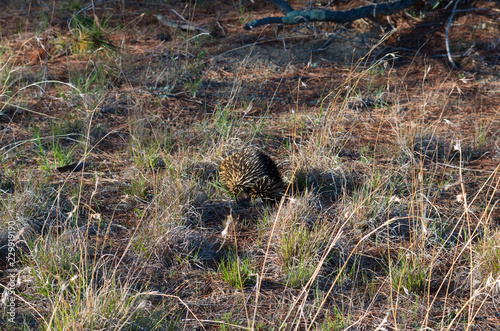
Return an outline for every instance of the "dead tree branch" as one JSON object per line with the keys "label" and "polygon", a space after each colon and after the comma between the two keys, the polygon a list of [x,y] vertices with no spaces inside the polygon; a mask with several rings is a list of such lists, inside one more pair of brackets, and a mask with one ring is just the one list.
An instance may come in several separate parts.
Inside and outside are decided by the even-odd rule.
{"label": "dead tree branch", "polygon": [[449,36],[449,32],[453,18],[456,13],[457,6],[460,0],[456,0],[455,3],[452,14],[450,16],[447,23],[445,37],[446,35],[445,42],[447,54],[447,57],[450,63],[454,69],[458,69],[458,67],[454,61],[451,52],[450,47]]}
{"label": "dead tree branch", "polygon": [[298,11],[293,9],[286,1],[282,0],[270,0],[286,16],[280,17],[267,17],[249,22],[245,24],[244,29],[249,30],[264,24],[297,24],[307,22],[320,21],[340,23],[344,23],[351,22],[358,19],[374,17],[378,15],[389,15],[407,8],[421,0],[403,0],[393,1],[385,3],[365,6],[345,11],[319,10]]}

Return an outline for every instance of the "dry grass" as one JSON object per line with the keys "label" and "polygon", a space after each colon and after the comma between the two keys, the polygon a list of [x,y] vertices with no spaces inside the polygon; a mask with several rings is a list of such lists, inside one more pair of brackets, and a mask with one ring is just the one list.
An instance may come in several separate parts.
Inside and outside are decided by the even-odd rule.
{"label": "dry grass", "polygon": [[[224,14],[219,21],[225,30],[223,35],[214,17],[231,6],[198,2],[186,4],[173,1],[175,13],[155,4],[97,6],[94,19],[77,18],[69,32],[64,19],[78,10],[60,5],[49,18],[39,10],[22,17],[23,8],[10,4],[3,14],[0,46],[0,282],[2,290],[0,328],[26,330],[116,330],[239,329],[268,330],[371,330],[375,329],[496,330],[499,321],[500,269],[499,227],[500,145],[498,9],[493,2],[480,1],[486,17],[477,10],[456,18],[461,24],[451,29],[451,46],[461,71],[449,70],[439,43],[440,20],[449,16],[451,9],[413,8],[423,16],[394,15],[393,23],[401,29],[383,36],[377,24],[355,22],[348,32],[332,25],[318,24],[317,28],[344,36],[322,52],[310,52],[325,43],[325,37],[305,29],[288,28],[277,38],[272,27],[242,33],[237,26],[270,10],[250,2]],[[259,199],[240,205],[222,188],[217,167],[230,151],[248,146],[260,147],[276,161],[288,186],[286,197],[272,207]],[[162,28],[151,13],[159,13],[175,21],[179,14],[195,24],[207,24],[215,36]],[[85,161],[84,171],[59,172],[57,168]],[[167,42],[154,39],[161,32],[173,38]],[[10,300],[15,303],[15,316],[10,320]]]}

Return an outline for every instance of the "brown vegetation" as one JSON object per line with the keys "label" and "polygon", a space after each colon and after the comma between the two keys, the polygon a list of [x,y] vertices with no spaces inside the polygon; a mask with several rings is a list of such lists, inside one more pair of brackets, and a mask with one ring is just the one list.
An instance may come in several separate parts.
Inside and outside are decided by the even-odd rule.
{"label": "brown vegetation", "polygon": [[[455,4],[442,1],[434,10],[422,2],[389,17],[343,25],[322,22],[299,26],[263,26],[251,31],[242,30],[246,22],[279,14],[274,8],[257,1],[237,5],[229,1],[95,2],[93,7],[80,2],[39,2],[38,6],[8,1],[0,14],[0,267],[2,329],[146,330],[189,329],[317,330],[374,329],[497,330],[499,322],[500,276],[500,166],[500,46],[498,2],[459,2],[448,32],[451,55],[458,68],[454,70],[446,56],[446,26]],[[217,169],[229,151],[255,145],[275,160],[289,185],[290,198],[270,207],[259,199],[240,206],[224,191]],[[365,3],[340,1],[331,6],[335,11],[358,7]],[[14,298],[15,316],[10,321],[9,298]],[[15,244],[15,260],[9,260],[9,243]],[[291,1],[293,8],[307,6],[306,1]],[[157,20],[158,15],[175,24],[165,26]]]}

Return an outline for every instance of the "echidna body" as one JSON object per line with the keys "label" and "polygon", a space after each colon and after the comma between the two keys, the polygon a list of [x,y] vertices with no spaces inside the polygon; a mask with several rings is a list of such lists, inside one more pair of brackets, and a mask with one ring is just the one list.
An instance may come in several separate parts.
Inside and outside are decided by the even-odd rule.
{"label": "echidna body", "polygon": [[259,198],[270,201],[276,202],[280,200],[284,192],[284,184],[278,168],[271,158],[263,152],[255,148],[250,147],[234,153],[226,158],[220,165],[220,177],[223,184],[227,190],[236,196],[238,200],[250,198],[254,199]]}

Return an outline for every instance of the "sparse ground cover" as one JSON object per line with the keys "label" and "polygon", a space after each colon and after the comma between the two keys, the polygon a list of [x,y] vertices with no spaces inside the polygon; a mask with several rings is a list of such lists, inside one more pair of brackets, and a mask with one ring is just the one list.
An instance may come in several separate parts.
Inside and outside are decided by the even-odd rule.
{"label": "sparse ground cover", "polygon": [[[1,330],[178,330],[239,330],[394,330],[497,330],[500,317],[500,134],[500,10],[496,2],[459,3],[449,32],[450,48],[459,70],[453,70],[446,59],[445,30],[453,6],[442,2],[433,10],[422,3],[379,23],[360,20],[346,26],[318,23],[310,27],[266,27],[244,32],[241,26],[252,19],[275,15],[278,11],[264,3],[173,1],[136,3],[105,1],[88,7],[84,2],[7,3],[0,14],[0,238]],[[218,165],[233,150],[251,145],[264,149],[277,162],[288,185],[288,198],[273,206],[258,201],[239,206],[219,182]],[[157,13],[178,25],[167,28],[157,20]],[[361,3],[341,2],[334,9],[351,8]],[[189,22],[199,29],[184,30],[180,26]],[[328,37],[321,30],[337,37],[324,47]],[[294,7],[307,6],[296,1]]]}

